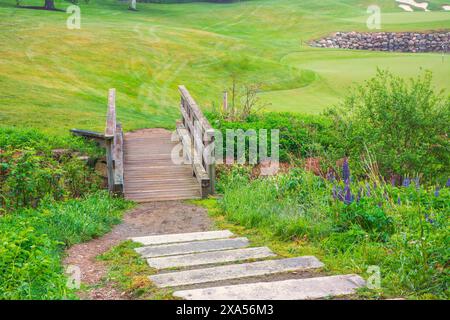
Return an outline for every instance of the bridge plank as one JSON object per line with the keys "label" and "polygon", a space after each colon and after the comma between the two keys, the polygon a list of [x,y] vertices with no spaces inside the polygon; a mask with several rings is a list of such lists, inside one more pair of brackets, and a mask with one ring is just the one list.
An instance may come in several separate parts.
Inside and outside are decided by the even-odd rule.
{"label": "bridge plank", "polygon": [[197,199],[201,197],[199,184],[193,176],[191,165],[180,165],[173,162],[171,157],[172,151],[177,145],[178,141],[173,141],[172,132],[160,129],[151,129],[128,133],[125,135],[124,152],[124,171],[125,197],[130,200],[141,202],[192,199]]}

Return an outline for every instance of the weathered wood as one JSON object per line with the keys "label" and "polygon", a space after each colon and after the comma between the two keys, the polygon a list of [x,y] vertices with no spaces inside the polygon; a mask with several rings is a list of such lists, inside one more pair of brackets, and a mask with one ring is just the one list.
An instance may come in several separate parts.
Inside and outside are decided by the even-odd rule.
{"label": "weathered wood", "polygon": [[108,104],[106,122],[105,132],[104,136],[105,142],[107,166],[108,184],[108,189],[112,192],[119,194],[123,193],[124,186],[123,157],[123,133],[121,125],[116,122],[116,112],[115,93],[115,89],[110,89],[108,96]]}
{"label": "weathered wood", "polygon": [[114,138],[115,136],[116,124],[116,115],[115,94],[115,89],[111,89],[109,90],[108,99],[108,107],[106,123],[105,136],[106,137]]}
{"label": "weathered wood", "polygon": [[70,130],[70,131],[73,135],[83,137],[96,139],[100,139],[104,140],[105,139],[105,135],[103,133],[86,130],[80,129],[74,129],[76,128]]}
{"label": "weathered wood", "polygon": [[197,199],[201,198],[200,185],[193,176],[193,167],[187,164],[178,164],[172,160],[172,150],[177,147],[178,141],[172,141],[170,131],[159,131],[153,133],[150,129],[148,133],[136,135],[132,133],[125,135],[124,144],[124,169],[125,197],[130,200],[141,202],[173,200],[192,199]]}
{"label": "weathered wood", "polygon": [[112,137],[108,137],[105,144],[106,152],[107,171],[108,183],[108,189],[111,191],[115,190],[114,189],[114,175],[113,154],[113,139]]}
{"label": "weathered wood", "polygon": [[114,141],[113,149],[114,171],[114,185],[113,190],[115,193],[122,194],[124,189],[124,170],[123,166],[124,162],[123,155],[124,157],[123,148],[123,132],[122,127],[119,122],[116,127],[116,133]]}
{"label": "weathered wood", "polygon": [[188,159],[192,165],[194,173],[202,189],[202,198],[214,193],[215,168],[214,163],[214,130],[209,123],[194,100],[185,87],[181,85],[179,89],[181,95],[180,110],[182,117],[182,123],[177,126],[177,131],[182,141],[184,149]]}
{"label": "weathered wood", "polygon": [[189,134],[187,129],[181,123],[177,123],[177,131],[181,141],[183,145],[183,149],[185,152],[186,159],[185,160],[192,164],[193,175],[194,175],[200,185],[202,198],[207,197],[211,190],[210,185],[210,179],[207,172],[203,166],[203,164],[197,160],[203,156],[199,155],[195,148],[192,147],[192,140]]}

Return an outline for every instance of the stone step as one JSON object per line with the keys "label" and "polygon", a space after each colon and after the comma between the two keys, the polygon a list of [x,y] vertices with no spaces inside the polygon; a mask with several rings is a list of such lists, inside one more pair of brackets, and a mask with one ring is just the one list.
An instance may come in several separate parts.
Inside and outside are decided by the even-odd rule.
{"label": "stone step", "polygon": [[198,232],[188,233],[169,234],[157,235],[146,236],[140,237],[135,237],[131,238],[132,241],[140,243],[144,245],[154,245],[175,243],[184,242],[205,240],[209,240],[227,238],[233,236],[233,233],[228,230],[219,230],[217,231]]}
{"label": "stone step", "polygon": [[212,251],[232,249],[242,248],[248,246],[248,238],[233,238],[231,239],[223,239],[215,240],[199,241],[165,245],[151,246],[136,248],[135,251],[140,254],[145,258],[167,256]]}
{"label": "stone step", "polygon": [[357,288],[365,286],[365,282],[360,276],[354,275],[339,275],[335,276],[288,280],[272,282],[264,282],[217,287],[177,291],[173,295],[177,297],[189,300],[289,300],[318,299],[330,297],[354,294]]}
{"label": "stone step", "polygon": [[202,283],[225,280],[272,274],[295,271],[314,269],[323,267],[323,263],[313,256],[307,256],[303,257],[291,258],[276,260],[272,260],[222,266],[208,268],[174,272],[167,273],[150,276],[149,279],[159,287],[170,287]]}
{"label": "stone step", "polygon": [[265,258],[276,256],[268,247],[253,247],[255,248],[249,248],[232,250],[218,251],[182,255],[147,259],[149,266],[158,269],[163,269],[181,267],[186,267],[219,263],[223,263]]}

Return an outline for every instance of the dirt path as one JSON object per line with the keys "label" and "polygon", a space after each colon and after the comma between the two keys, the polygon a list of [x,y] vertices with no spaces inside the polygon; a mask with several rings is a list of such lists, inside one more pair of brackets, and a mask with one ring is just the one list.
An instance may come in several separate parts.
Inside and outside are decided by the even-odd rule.
{"label": "dirt path", "polygon": [[[94,286],[102,283],[102,279],[106,276],[107,268],[101,261],[96,261],[96,256],[101,254],[130,237],[142,236],[155,234],[178,233],[210,230],[212,227],[212,222],[209,218],[205,209],[193,205],[178,201],[166,201],[164,202],[154,202],[140,205],[126,214],[122,223],[114,227],[112,231],[100,238],[84,243],[75,245],[66,251],[67,256],[64,260],[64,265],[74,265],[80,267],[81,271],[81,282],[89,286]],[[108,283],[104,286],[100,286],[80,295],[80,299],[93,299],[98,300],[109,299],[131,299],[126,294],[119,291]]]}

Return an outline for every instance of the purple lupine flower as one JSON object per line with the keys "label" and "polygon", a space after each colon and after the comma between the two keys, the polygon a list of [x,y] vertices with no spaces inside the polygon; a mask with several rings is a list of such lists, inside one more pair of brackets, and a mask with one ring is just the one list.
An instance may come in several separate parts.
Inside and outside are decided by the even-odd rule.
{"label": "purple lupine flower", "polygon": [[409,178],[405,177],[403,181],[403,182],[402,186],[405,187],[409,187],[410,183],[411,182]]}
{"label": "purple lupine flower", "polygon": [[400,195],[398,195],[397,202],[398,205],[401,205],[401,199]]}
{"label": "purple lupine flower", "polygon": [[371,195],[371,191],[369,183],[366,183],[366,191],[367,189],[366,193],[367,197],[370,197]]}
{"label": "purple lupine flower", "polygon": [[434,195],[435,197],[439,197],[440,193],[440,188],[438,185],[435,190]]}
{"label": "purple lupine flower", "polygon": [[350,180],[350,170],[347,156],[344,160],[342,169],[343,171],[343,178],[344,182],[346,182]]}
{"label": "purple lupine flower", "polygon": [[353,199],[353,197],[351,193],[351,190],[349,185],[346,185],[344,191],[345,196],[344,201],[345,204],[349,204],[352,203]]}
{"label": "purple lupine flower", "polygon": [[373,184],[373,188],[376,189],[377,189],[377,184],[375,181]]}
{"label": "purple lupine flower", "polygon": [[336,187],[334,184],[332,190],[333,199],[336,200],[337,198],[337,192]]}
{"label": "purple lupine flower", "polygon": [[425,214],[425,217],[426,221],[430,223],[431,224],[435,223],[433,222],[435,221],[431,219],[428,214]]}
{"label": "purple lupine flower", "polygon": [[449,178],[446,183],[446,187],[450,187],[450,178]]}

